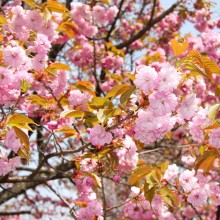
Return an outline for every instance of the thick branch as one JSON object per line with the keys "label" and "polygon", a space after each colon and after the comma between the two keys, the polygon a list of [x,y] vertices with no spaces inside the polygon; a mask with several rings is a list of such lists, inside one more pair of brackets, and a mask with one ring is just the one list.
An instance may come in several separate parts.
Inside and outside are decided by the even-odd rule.
{"label": "thick branch", "polygon": [[160,15],[154,19],[153,18],[155,7],[156,0],[154,0],[154,5],[152,10],[151,17],[148,22],[144,27],[143,29],[126,41],[117,45],[116,46],[117,49],[121,49],[128,46],[140,38],[148,31],[157,23],[167,16],[169,14],[174,11],[174,10],[182,1],[180,0],[173,4],[170,8],[165,11]]}
{"label": "thick branch", "polygon": [[[29,189],[35,188],[37,186],[46,182],[22,182],[20,183],[14,184],[14,186],[10,188],[6,191],[6,190],[0,193],[0,204],[2,204],[11,199],[16,197],[15,194],[18,196],[24,193]],[[62,171],[60,172],[65,172],[71,169],[74,169],[75,167],[74,163],[72,162],[67,162],[67,163],[60,165],[57,166],[56,169]],[[41,176],[41,174],[39,174],[34,178],[40,178]],[[52,178],[54,175],[50,177]],[[9,192],[10,191],[12,192]]]}
{"label": "thick branch", "polygon": [[17,215],[27,214],[31,214],[31,211],[14,211],[10,212],[0,212],[0,216],[4,216]]}

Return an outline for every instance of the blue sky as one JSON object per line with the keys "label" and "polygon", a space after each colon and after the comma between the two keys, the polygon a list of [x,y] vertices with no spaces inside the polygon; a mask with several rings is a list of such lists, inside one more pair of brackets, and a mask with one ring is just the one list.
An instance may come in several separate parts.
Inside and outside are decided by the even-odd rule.
{"label": "blue sky", "polygon": [[[196,34],[200,33],[196,30],[195,31],[194,25],[187,21],[186,21],[182,28],[181,29],[182,35],[184,35],[188,33]],[[160,0],[161,4],[165,7],[163,8],[169,8],[172,4],[176,2],[178,0]],[[218,15],[219,18],[220,10],[220,0],[215,0],[213,1],[217,3],[217,4],[215,8],[213,10],[215,14],[214,17],[215,19]]]}

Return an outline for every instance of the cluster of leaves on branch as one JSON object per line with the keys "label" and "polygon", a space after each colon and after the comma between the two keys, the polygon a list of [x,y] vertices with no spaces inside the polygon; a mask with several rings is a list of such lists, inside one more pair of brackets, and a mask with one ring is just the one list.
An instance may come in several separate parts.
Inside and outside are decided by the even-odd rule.
{"label": "cluster of leaves on branch", "polygon": [[[60,216],[66,219],[130,219],[134,220],[147,219],[171,220],[176,219],[220,219],[220,66],[220,20],[213,19],[215,2],[200,0],[179,0],[165,10],[159,0],[111,0],[72,1],[68,0],[64,3],[55,0],[41,1],[27,0],[3,1],[0,12],[0,185],[0,214],[4,220],[11,216],[16,216],[22,219],[22,215],[29,215],[37,219],[56,218]],[[191,22],[199,34],[194,37],[191,33],[181,38],[180,31],[185,21]]]}

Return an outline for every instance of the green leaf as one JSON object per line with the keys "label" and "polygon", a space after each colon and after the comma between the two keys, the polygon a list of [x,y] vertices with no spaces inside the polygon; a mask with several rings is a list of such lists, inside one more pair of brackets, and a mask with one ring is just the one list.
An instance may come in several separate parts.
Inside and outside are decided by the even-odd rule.
{"label": "green leaf", "polygon": [[147,174],[151,172],[153,168],[149,166],[145,165],[143,165],[139,167],[134,170],[131,175],[129,180],[129,184],[132,185],[136,184],[138,182],[144,178]]}

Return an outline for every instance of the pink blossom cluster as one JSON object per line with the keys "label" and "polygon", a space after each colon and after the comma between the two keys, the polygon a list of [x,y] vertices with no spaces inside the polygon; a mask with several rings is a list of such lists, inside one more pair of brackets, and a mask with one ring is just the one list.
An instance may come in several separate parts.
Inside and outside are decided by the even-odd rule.
{"label": "pink blossom cluster", "polygon": [[0,158],[0,176],[4,176],[13,171],[15,171],[16,167],[18,167],[20,165],[21,161],[19,156],[14,157],[10,159],[8,159],[1,151]]}
{"label": "pink blossom cluster", "polygon": [[85,104],[91,97],[91,95],[90,94],[86,92],[82,92],[79,90],[73,90],[68,94],[70,94],[68,98],[70,105],[73,107]]}
{"label": "pink blossom cluster", "polygon": [[101,25],[106,25],[112,23],[118,12],[118,11],[117,7],[113,6],[108,9],[106,9],[103,7],[99,5],[97,5],[92,8],[88,5],[82,3],[76,2],[72,2],[71,5],[71,16],[73,20],[77,25],[79,33],[86,36],[87,37],[91,37],[95,36],[98,32],[98,29],[96,25],[94,25],[94,22]]}
{"label": "pink blossom cluster", "polygon": [[110,144],[113,138],[111,132],[106,132],[105,128],[98,124],[94,126],[90,131],[89,141],[95,146],[104,146],[106,144]]}
{"label": "pink blossom cluster", "polygon": [[204,142],[204,132],[203,128],[204,128],[210,124],[211,123],[209,118],[207,117],[208,111],[207,107],[206,109],[200,107],[197,112],[197,113],[192,119],[189,123],[189,127],[190,133],[192,136],[193,140],[199,142],[200,144],[203,140]]}
{"label": "pink blossom cluster", "polygon": [[117,168],[121,171],[124,172],[131,170],[137,166],[138,161],[138,157],[137,148],[134,142],[130,136],[126,135],[125,139],[123,141],[123,146],[115,150],[117,156],[119,160],[119,164]]}
{"label": "pink blossom cluster", "polygon": [[205,176],[202,172],[198,172],[196,173],[193,169],[192,171],[187,169],[180,173],[179,167],[175,164],[171,164],[173,165],[169,165],[164,175],[164,179],[165,179],[170,183],[176,182],[175,181],[175,179],[178,179],[179,184],[185,193],[187,193],[187,201],[193,205],[195,207],[200,207],[206,204],[208,198],[214,198],[213,203],[219,204],[219,199],[217,194],[215,192],[220,191],[220,187],[218,183],[216,182],[212,182],[210,176]]}
{"label": "pink blossom cluster", "polygon": [[93,64],[94,60],[93,57],[94,53],[94,49],[92,45],[85,41],[82,41],[79,49],[74,49],[69,51],[68,55],[71,62],[72,62],[76,65],[80,67]]}
{"label": "pink blossom cluster", "polygon": [[97,163],[94,159],[88,158],[83,159],[81,162],[80,160],[81,170],[84,172],[90,172],[88,173],[95,171],[93,170],[97,167]]}
{"label": "pink blossom cluster", "polygon": [[16,133],[14,129],[13,128],[11,129],[6,133],[5,142],[5,147],[8,149],[10,149],[16,153],[17,153],[17,152],[22,146],[22,145],[19,138],[18,138]]}
{"label": "pink blossom cluster", "polygon": [[96,199],[96,194],[93,189],[94,184],[94,180],[90,177],[85,177],[80,174],[79,174],[75,177],[74,182],[75,182],[78,193],[77,201],[92,201]]}
{"label": "pink blossom cluster", "polygon": [[123,64],[124,62],[123,58],[119,56],[107,55],[109,56],[104,57],[101,64],[101,67],[104,68],[111,70],[112,69],[118,70]]}
{"label": "pink blossom cluster", "polygon": [[168,114],[161,116],[155,116],[151,110],[147,109],[148,110],[139,110],[138,117],[136,121],[134,129],[135,133],[134,138],[139,141],[143,143],[148,144],[162,138],[167,133],[171,131],[176,122],[176,118],[171,116],[172,115]]}
{"label": "pink blossom cluster", "polygon": [[94,200],[90,202],[89,201],[86,207],[85,208],[81,208],[78,213],[77,218],[79,220],[88,220],[92,219],[91,220],[95,218],[98,220],[103,220],[102,213],[102,207],[101,203],[95,200]]}

